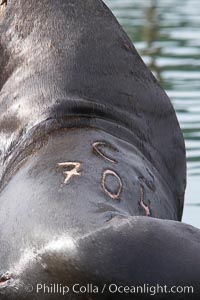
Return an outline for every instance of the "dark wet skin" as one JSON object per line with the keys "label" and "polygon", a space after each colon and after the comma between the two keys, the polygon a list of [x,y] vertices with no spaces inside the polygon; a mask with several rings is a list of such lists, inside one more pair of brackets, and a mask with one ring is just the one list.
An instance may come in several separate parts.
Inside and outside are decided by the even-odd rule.
{"label": "dark wet skin", "polygon": [[[105,290],[104,294],[78,294],[71,292],[64,297],[36,292],[37,283],[69,285],[93,283],[100,288],[109,283],[120,285],[190,285],[194,286],[194,295],[175,295],[173,299],[198,299],[200,292],[200,231],[194,227],[181,223],[185,185],[185,151],[183,139],[174,111],[168,98],[141,60],[128,38],[111,13],[101,1],[60,0],[26,1],[8,1],[4,14],[0,15],[0,102],[1,108],[0,119],[1,149],[0,238],[0,299],[80,299],[84,300],[99,299],[149,299],[150,295],[112,294]],[[172,299],[171,295],[164,294],[162,299]],[[33,292],[26,289],[33,285]]]}

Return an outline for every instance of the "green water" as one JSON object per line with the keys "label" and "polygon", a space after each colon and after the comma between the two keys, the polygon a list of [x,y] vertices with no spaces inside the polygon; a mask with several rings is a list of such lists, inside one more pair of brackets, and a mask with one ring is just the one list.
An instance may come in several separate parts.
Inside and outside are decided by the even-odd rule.
{"label": "green water", "polygon": [[133,42],[136,48],[145,62],[150,68],[168,94],[173,104],[185,138],[187,153],[187,168],[188,170],[187,183],[183,221],[200,228],[200,125],[200,0],[133,0],[105,0],[105,2],[111,9]]}

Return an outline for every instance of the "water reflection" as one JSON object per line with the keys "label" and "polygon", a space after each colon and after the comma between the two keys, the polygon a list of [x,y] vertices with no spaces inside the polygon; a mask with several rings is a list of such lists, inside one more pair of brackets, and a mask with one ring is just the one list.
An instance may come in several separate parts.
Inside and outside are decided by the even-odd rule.
{"label": "water reflection", "polygon": [[147,64],[156,77],[160,82],[162,85],[163,79],[162,81],[161,70],[157,64],[157,57],[161,55],[161,47],[157,46],[154,45],[154,43],[158,38],[159,40],[159,17],[157,13],[157,2],[156,0],[152,0],[151,2],[150,0],[150,5],[145,8],[144,11],[144,15],[145,19],[141,38],[145,41],[145,48],[141,53],[142,57],[146,56],[147,61],[149,57],[149,60]]}
{"label": "water reflection", "polygon": [[187,152],[188,180],[188,184],[186,194],[186,202],[183,221],[194,225],[200,227],[200,121],[200,29],[200,20],[199,16],[200,8],[200,0],[148,0],[144,1],[136,0],[105,0],[106,4],[110,7],[134,43],[135,46],[146,63],[151,69],[169,95],[176,110],[179,121],[184,134]]}

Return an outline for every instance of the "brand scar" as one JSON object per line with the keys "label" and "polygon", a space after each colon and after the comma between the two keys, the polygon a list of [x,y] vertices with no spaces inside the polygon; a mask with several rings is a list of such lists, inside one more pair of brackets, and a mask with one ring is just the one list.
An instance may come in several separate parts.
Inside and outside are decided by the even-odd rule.
{"label": "brand scar", "polygon": [[[115,171],[108,169],[103,172],[101,183],[101,185],[103,190],[110,198],[115,199],[119,199],[122,191],[123,186],[122,181],[120,177]],[[64,168],[69,170],[64,171],[63,174],[65,178],[64,180],[64,184],[68,184],[68,183],[73,177],[82,175],[81,174],[80,170],[81,166],[81,162],[61,162],[63,163],[58,163],[58,167]],[[110,157],[103,151],[102,152],[102,148],[107,148],[113,151],[118,151],[114,146],[108,143],[104,142],[94,142],[92,145],[93,152],[97,155],[101,157],[103,159],[113,164],[118,164],[117,160],[114,159]],[[108,176],[113,176],[117,179],[119,184],[116,193],[112,193],[106,186],[106,180]],[[146,216],[150,216],[150,211],[148,206],[144,204],[144,188],[141,184],[140,187],[140,200],[139,202],[140,206],[144,209],[145,213]]]}

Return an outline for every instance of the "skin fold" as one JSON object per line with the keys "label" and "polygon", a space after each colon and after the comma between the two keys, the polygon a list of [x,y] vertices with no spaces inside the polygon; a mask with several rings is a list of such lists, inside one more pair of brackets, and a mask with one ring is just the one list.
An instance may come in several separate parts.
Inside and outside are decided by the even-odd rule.
{"label": "skin fold", "polygon": [[[181,223],[186,181],[185,147],[181,131],[173,108],[167,96],[151,73],[144,64],[128,37],[104,3],[99,0],[11,0],[1,6],[0,17],[0,223],[0,299],[80,299],[84,300],[105,299],[150,299],[149,294],[113,293],[109,291],[109,285],[126,286],[142,285],[193,286],[193,293],[188,294],[156,293],[155,299],[198,299],[200,292],[200,231],[192,226]],[[38,284],[69,286],[68,294],[38,292]],[[77,293],[73,291],[74,284],[98,286],[100,292]]]}

